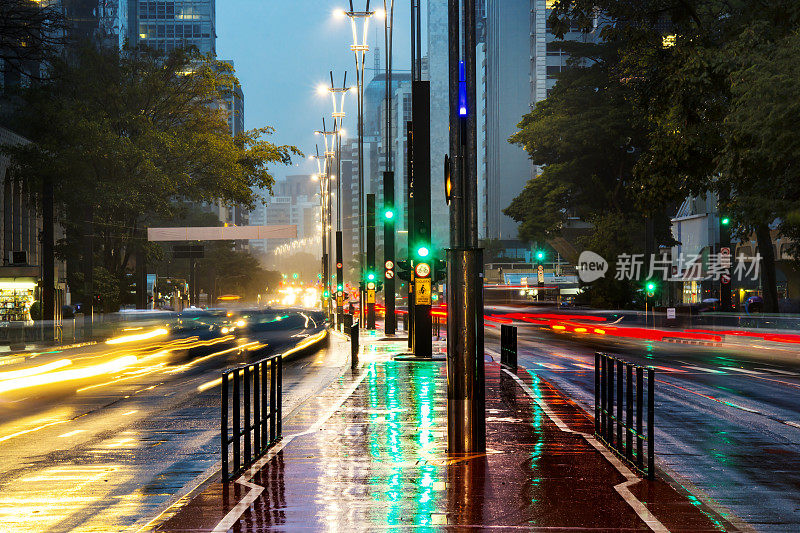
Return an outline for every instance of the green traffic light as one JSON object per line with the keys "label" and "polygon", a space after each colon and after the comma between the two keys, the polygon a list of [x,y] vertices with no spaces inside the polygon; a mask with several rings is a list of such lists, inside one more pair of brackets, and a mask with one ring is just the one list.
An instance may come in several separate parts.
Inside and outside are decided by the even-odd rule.
{"label": "green traffic light", "polygon": [[341,291],[343,290],[343,286],[340,284],[338,285],[337,286],[337,291]]}
{"label": "green traffic light", "polygon": [[722,218],[720,222],[721,222],[722,225],[729,225],[730,221],[731,220],[727,217],[723,217],[725,218]]}
{"label": "green traffic light", "polygon": [[545,258],[545,254],[544,251],[537,251],[536,254],[536,259],[540,261],[544,259]]}
{"label": "green traffic light", "polygon": [[298,275],[297,273],[293,273],[293,279],[298,279]]}
{"label": "green traffic light", "polygon": [[654,282],[648,282],[646,287],[648,291],[652,292],[655,290],[656,286]]}
{"label": "green traffic light", "polygon": [[326,298],[328,298],[330,295],[328,291],[326,291],[328,290],[324,291],[323,296]]}
{"label": "green traffic light", "polygon": [[392,220],[394,217],[394,213],[391,209],[387,209],[384,213],[384,218],[388,220]]}
{"label": "green traffic light", "polygon": [[417,255],[420,257],[426,257],[430,254],[430,250],[426,247],[424,246],[420,246],[417,251]]}
{"label": "green traffic light", "polygon": [[368,280],[372,281],[373,280],[375,279],[375,274],[373,273],[369,273],[367,276]]}

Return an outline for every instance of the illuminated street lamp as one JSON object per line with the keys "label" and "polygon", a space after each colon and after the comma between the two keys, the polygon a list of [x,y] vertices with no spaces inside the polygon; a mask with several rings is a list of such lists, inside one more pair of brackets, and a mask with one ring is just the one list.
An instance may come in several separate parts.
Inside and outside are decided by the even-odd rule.
{"label": "illuminated street lamp", "polygon": [[[364,11],[355,11],[352,0],[349,1],[350,10],[344,13],[350,18],[353,39],[353,43],[350,48],[354,53],[356,65],[356,76],[358,123],[358,188],[359,224],[359,261],[360,267],[359,278],[363,279],[365,258],[364,253],[364,226],[365,222],[364,209],[364,150],[363,139],[364,135],[363,126],[363,102],[365,55],[369,48],[367,43],[369,20],[375,13],[369,9],[370,0],[367,0]],[[364,299],[363,294],[360,300],[362,304]]]}
{"label": "illuminated street lamp", "polygon": [[[345,117],[344,104],[345,97],[350,88],[346,85],[347,72],[344,73],[342,87],[335,87],[333,72],[330,71],[331,84],[329,88],[322,86],[319,92],[329,91],[333,106],[332,119],[333,117],[334,142],[335,162],[333,166],[338,176],[341,172],[341,142],[345,132],[342,126]],[[343,286],[342,227],[341,179],[336,183],[337,191],[337,225],[335,250],[336,266],[336,282],[338,287]],[[337,289],[337,322],[342,319],[340,317],[343,312],[343,296],[342,289]]]}

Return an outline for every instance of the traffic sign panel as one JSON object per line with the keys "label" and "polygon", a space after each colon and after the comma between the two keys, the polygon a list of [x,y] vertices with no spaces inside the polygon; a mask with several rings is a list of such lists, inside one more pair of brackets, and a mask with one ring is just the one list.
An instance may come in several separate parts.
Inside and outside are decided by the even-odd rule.
{"label": "traffic sign panel", "polygon": [[723,274],[720,276],[720,280],[722,284],[730,284],[731,280],[731,278],[729,274]]}
{"label": "traffic sign panel", "polygon": [[431,278],[417,278],[415,281],[416,285],[415,292],[415,305],[431,305]]}

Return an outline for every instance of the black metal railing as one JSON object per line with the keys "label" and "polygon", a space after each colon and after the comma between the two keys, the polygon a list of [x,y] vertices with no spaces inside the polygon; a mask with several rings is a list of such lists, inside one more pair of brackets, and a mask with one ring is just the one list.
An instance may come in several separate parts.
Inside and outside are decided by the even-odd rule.
{"label": "black metal railing", "polygon": [[500,349],[501,361],[501,365],[505,366],[512,370],[517,371],[517,327],[505,324],[501,324],[501,345]]}
{"label": "black metal railing", "polygon": [[[596,352],[595,357],[595,435],[621,457],[650,479],[654,478],[654,372],[652,368],[635,365],[604,353]],[[646,436],[643,431],[646,416]],[[645,442],[647,451],[645,466]],[[647,408],[644,413],[645,397]],[[647,384],[645,392],[645,372]]]}
{"label": "black metal railing", "polygon": [[221,433],[222,455],[222,478],[224,482],[233,480],[259,459],[273,445],[281,438],[282,424],[282,356],[274,355],[262,360],[226,371],[222,374],[221,393]]}

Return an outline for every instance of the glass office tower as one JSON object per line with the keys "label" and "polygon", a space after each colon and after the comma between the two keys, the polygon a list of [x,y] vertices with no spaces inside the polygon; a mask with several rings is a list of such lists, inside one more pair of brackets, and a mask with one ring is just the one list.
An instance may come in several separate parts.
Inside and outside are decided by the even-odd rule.
{"label": "glass office tower", "polygon": [[155,49],[166,51],[193,44],[203,53],[216,53],[215,12],[215,0],[127,0],[128,4],[125,36],[131,45],[144,44]]}

